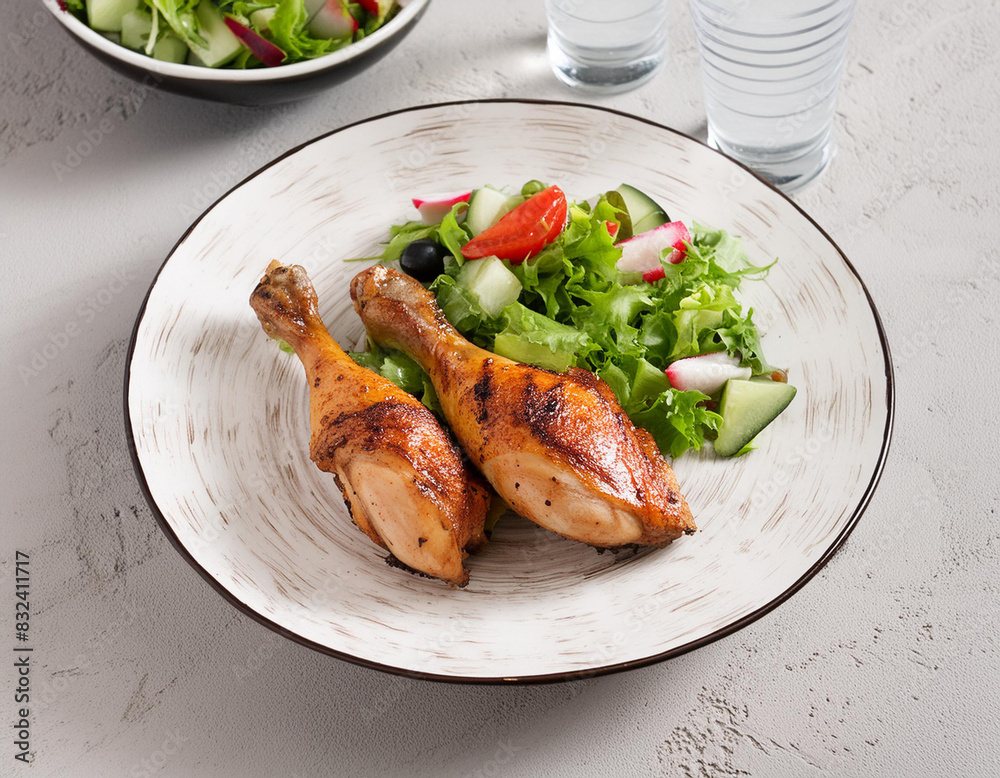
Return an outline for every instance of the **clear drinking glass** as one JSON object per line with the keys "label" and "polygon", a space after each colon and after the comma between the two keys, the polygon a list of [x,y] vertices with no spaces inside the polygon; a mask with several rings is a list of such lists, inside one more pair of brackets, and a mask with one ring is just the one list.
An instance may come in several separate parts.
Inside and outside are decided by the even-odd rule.
{"label": "clear drinking glass", "polygon": [[572,86],[604,92],[624,91],[638,86],[652,78],[663,65],[666,36],[667,0],[546,0],[548,23],[548,54],[554,72],[563,81]]}
{"label": "clear drinking glass", "polygon": [[710,145],[741,161],[787,192],[810,182],[824,170],[833,156],[834,146],[831,135],[837,92],[855,0],[690,0],[700,50]]}

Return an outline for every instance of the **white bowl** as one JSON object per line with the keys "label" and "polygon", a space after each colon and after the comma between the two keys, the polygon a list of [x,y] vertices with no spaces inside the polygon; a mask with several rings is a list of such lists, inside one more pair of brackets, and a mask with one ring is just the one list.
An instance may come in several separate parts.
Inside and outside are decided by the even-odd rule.
{"label": "white bowl", "polygon": [[244,70],[218,69],[160,61],[112,42],[72,14],[61,10],[57,0],[43,0],[44,4],[76,41],[106,64],[145,86],[214,101],[252,105],[283,103],[309,96],[347,80],[376,62],[391,51],[413,28],[425,12],[430,0],[410,0],[393,19],[371,35],[342,49],[316,59],[275,67]]}

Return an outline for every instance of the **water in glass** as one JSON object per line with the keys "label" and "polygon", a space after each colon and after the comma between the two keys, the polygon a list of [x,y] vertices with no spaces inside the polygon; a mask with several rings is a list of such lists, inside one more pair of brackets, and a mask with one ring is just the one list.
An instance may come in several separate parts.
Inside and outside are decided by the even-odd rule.
{"label": "water in glass", "polygon": [[838,87],[855,0],[692,0],[691,5],[701,53],[709,143],[746,164],[787,191],[800,187],[817,176],[829,164],[833,151],[831,132]]}
{"label": "water in glass", "polygon": [[570,85],[606,92],[622,91],[636,87],[652,78],[662,66],[666,39],[666,24],[667,0],[615,0],[546,0],[548,20],[548,51],[552,68],[559,78]]}

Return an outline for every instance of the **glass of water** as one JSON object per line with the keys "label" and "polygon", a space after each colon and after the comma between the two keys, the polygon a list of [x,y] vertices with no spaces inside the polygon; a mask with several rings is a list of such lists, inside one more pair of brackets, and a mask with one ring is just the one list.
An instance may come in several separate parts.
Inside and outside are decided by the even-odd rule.
{"label": "glass of water", "polygon": [[546,0],[548,23],[548,54],[554,73],[563,81],[571,86],[607,93],[623,91],[637,87],[652,78],[663,65],[666,36],[667,0]]}
{"label": "glass of water", "polygon": [[710,144],[747,165],[785,191],[793,191],[817,177],[831,161],[834,149],[831,133],[838,87],[855,0],[690,0],[700,49]]}

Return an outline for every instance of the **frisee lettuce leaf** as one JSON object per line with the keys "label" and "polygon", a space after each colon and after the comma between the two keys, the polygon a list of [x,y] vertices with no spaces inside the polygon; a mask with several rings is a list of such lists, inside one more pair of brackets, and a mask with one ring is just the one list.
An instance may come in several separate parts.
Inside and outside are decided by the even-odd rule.
{"label": "frisee lettuce leaf", "polygon": [[465,260],[461,253],[461,247],[470,240],[471,236],[464,226],[459,221],[459,217],[468,207],[467,203],[457,203],[444,218],[441,223],[428,225],[422,221],[411,221],[390,227],[390,238],[380,254],[350,261],[375,260],[381,263],[391,263],[399,260],[406,247],[411,243],[418,240],[427,239],[437,242],[449,250],[453,260],[448,266],[451,275],[455,275]]}
{"label": "frisee lettuce leaf", "polygon": [[470,235],[464,226],[460,225],[458,221],[459,214],[464,213],[468,208],[468,204],[463,201],[453,206],[449,213],[445,215],[438,229],[438,242],[449,250],[457,266],[460,267],[465,261],[460,249],[470,240]]}
{"label": "frisee lettuce leaf", "polygon": [[315,58],[344,47],[352,42],[353,38],[349,35],[334,39],[322,39],[313,37],[305,29],[309,17],[303,0],[279,0],[276,5],[276,11],[269,23],[269,36],[272,42],[284,51],[287,57],[286,63]]}
{"label": "frisee lettuce leaf", "polygon": [[671,389],[658,396],[648,408],[630,413],[632,420],[652,434],[662,452],[676,458],[689,449],[700,449],[708,432],[716,432],[722,417],[701,405],[708,398],[699,391],[680,391]]}
{"label": "frisee lettuce leaf", "polygon": [[416,361],[402,352],[390,349],[384,349],[373,343],[369,343],[369,351],[347,353],[357,364],[368,368],[379,374],[400,388],[418,398],[427,408],[440,415],[441,406],[429,377]]}
{"label": "frisee lettuce leaf", "polygon": [[516,301],[502,310],[501,315],[505,327],[495,335],[490,349],[506,357],[560,372],[578,364],[582,356],[594,347],[587,334],[578,329],[552,320],[543,313],[534,311]]}
{"label": "frisee lettuce leaf", "polygon": [[176,35],[190,47],[203,47],[207,45],[207,41],[200,35],[200,24],[194,12],[200,0],[147,0],[148,5],[156,9]]}

